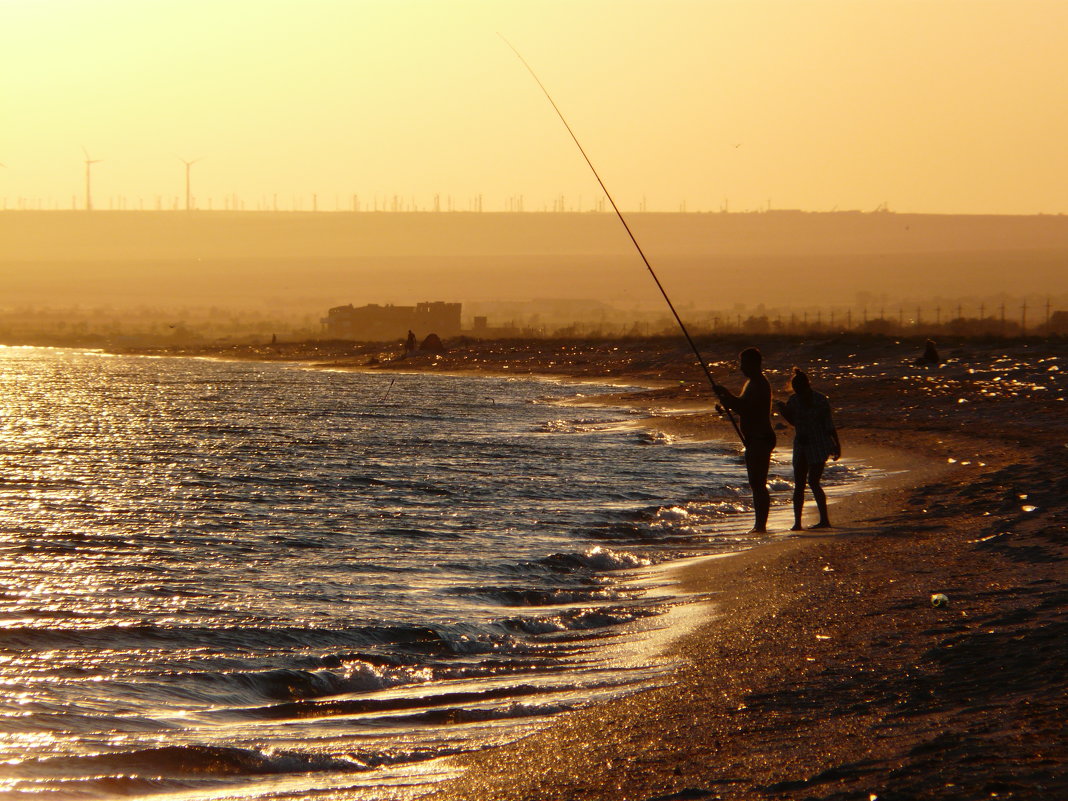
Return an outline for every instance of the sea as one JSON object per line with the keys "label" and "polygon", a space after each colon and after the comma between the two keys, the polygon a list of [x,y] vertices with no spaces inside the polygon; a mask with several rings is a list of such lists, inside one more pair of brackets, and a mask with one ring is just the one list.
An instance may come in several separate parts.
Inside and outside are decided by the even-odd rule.
{"label": "sea", "polygon": [[[418,798],[457,770],[453,756],[517,739],[567,711],[671,679],[665,643],[685,627],[699,599],[682,595],[669,576],[672,564],[759,545],[747,535],[751,514],[737,445],[671,437],[641,412],[603,400],[620,385],[471,375],[331,371],[300,364],[118,356],[90,351],[7,347],[0,357],[0,797],[16,799]],[[773,467],[772,487],[781,506],[789,495],[787,451]],[[835,465],[829,483],[851,482],[855,467]]]}

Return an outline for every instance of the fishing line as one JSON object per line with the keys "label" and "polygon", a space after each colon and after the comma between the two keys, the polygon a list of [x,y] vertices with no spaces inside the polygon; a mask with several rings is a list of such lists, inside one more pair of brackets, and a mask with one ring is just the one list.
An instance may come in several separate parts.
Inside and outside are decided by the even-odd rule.
{"label": "fishing line", "polygon": [[[627,222],[585,150],[552,97],[531,66],[519,52],[502,34],[497,33],[515,54],[531,75],[543,92],[567,130],[598,182],[601,188],[626,231],[673,315],[678,325],[698,360],[713,390],[719,386],[712,376],[708,365],[682,320]],[[725,406],[723,408],[744,446],[745,439],[730,409]]]}

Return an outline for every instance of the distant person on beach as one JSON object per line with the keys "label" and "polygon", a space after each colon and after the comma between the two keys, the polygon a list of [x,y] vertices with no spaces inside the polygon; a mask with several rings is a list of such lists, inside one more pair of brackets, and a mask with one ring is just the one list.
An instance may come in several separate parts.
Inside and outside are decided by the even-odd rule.
{"label": "distant person on beach", "polygon": [[406,352],[412,352],[416,350],[416,336],[412,330],[409,330],[407,335],[406,346]]}
{"label": "distant person on beach", "polygon": [[767,484],[771,455],[776,443],[776,438],[770,419],[772,404],[772,393],[770,384],[762,371],[762,355],[757,348],[751,347],[742,351],[739,357],[740,369],[747,379],[740,395],[735,395],[726,388],[715,384],[715,391],[723,405],[739,414],[741,435],[744,441],[744,453],[748,479],[753,495],[755,522],[751,533],[766,533],[770,506],[770,494]]}
{"label": "distant person on beach", "polygon": [[926,339],[925,348],[923,354],[915,360],[914,364],[918,366],[939,365],[941,362],[939,354],[937,350],[935,342],[930,339]]}
{"label": "distant person on beach", "polygon": [[794,491],[793,496],[794,522],[791,530],[802,531],[802,513],[806,483],[811,488],[819,514],[819,521],[812,528],[830,528],[826,497],[820,483],[828,456],[836,460],[841,457],[841,449],[837,431],[832,419],[831,408],[828,399],[822,394],[813,390],[807,374],[795,367],[791,382],[793,393],[786,403],[777,402],[778,411],[795,429],[793,448]]}

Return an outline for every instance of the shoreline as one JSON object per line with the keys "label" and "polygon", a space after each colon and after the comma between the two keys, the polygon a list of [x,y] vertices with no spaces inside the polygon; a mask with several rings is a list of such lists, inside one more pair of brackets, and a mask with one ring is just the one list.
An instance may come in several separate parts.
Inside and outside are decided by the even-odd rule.
{"label": "shoreline", "polygon": [[[776,392],[793,364],[804,365],[835,408],[846,457],[867,448],[878,462],[893,458],[911,471],[893,474],[876,489],[835,499],[831,532],[806,532],[721,559],[708,559],[681,568],[686,588],[714,598],[715,612],[669,648],[679,661],[674,682],[563,715],[538,732],[511,744],[455,758],[464,774],[435,786],[428,797],[438,799],[810,799],[947,799],[1068,797],[1068,592],[1063,584],[1068,553],[1068,411],[1065,401],[1068,343],[960,343],[937,368],[916,368],[901,342],[782,339],[762,348]],[[651,423],[670,433],[732,434],[714,413],[691,359],[676,348],[618,353],[602,343],[568,352],[568,365],[509,344],[486,343],[426,364],[425,371],[556,375],[603,382],[606,377],[663,382],[659,388],[608,396],[647,409]],[[741,383],[728,367],[738,342],[730,340],[710,363],[718,381],[733,387]],[[949,606],[933,607],[929,597],[938,591],[949,596]],[[417,360],[405,360],[404,369],[419,372]]]}
{"label": "shoreline", "polygon": [[[973,799],[982,797],[1053,798],[1067,790],[1064,710],[1065,598],[1057,578],[1066,557],[1064,530],[1048,543],[1059,551],[1040,571],[1011,552],[1034,548],[1042,532],[1016,533],[1012,547],[988,545],[990,522],[951,513],[929,528],[904,528],[919,489],[952,494],[962,491],[948,467],[923,476],[895,477],[873,492],[853,494],[832,507],[837,518],[834,533],[805,533],[719,559],[706,559],[682,568],[680,579],[686,590],[713,596],[713,610],[704,622],[669,647],[680,663],[674,683],[569,714],[521,741],[456,760],[465,773],[436,787],[434,799],[705,799],[792,798]],[[929,603],[932,592],[947,592],[951,605],[937,609]],[[886,563],[913,566],[887,574]]]}

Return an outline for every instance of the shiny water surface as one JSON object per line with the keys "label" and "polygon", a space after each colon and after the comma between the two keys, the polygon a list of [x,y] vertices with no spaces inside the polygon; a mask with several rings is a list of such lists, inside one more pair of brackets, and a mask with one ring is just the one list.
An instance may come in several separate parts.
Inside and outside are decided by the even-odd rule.
{"label": "shiny water surface", "polygon": [[608,387],[498,378],[325,372],[288,365],[126,357],[58,350],[5,348],[0,350],[0,793],[9,798],[102,798],[162,794],[196,797],[414,797],[443,769],[440,757],[515,737],[556,713],[658,678],[658,661],[628,645],[636,631],[655,629],[674,602],[641,569],[674,558],[736,547],[714,524],[746,509],[734,448],[682,441],[636,426],[634,413],[584,402]]}

